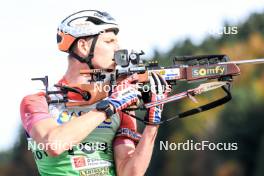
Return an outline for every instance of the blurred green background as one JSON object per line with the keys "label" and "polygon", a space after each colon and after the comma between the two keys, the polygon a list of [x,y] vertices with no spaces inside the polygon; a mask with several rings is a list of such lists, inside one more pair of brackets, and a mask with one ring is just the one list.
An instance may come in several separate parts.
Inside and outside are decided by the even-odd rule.
{"label": "blurred green background", "polygon": [[[241,65],[242,76],[235,77],[234,83],[232,88],[233,98],[229,103],[215,109],[184,119],[174,121],[160,127],[151,163],[146,175],[168,175],[191,176],[264,176],[264,170],[264,88],[264,65]],[[264,57],[264,13],[254,13],[246,20],[238,24],[229,24],[228,22],[223,26],[237,26],[238,34],[234,35],[208,36],[200,45],[194,45],[190,39],[175,43],[174,47],[165,54],[156,50],[154,58],[159,60],[161,65],[167,66],[172,64],[172,57],[180,55],[213,54],[227,54],[233,60],[251,59]],[[21,133],[15,146],[10,150],[0,153],[0,176],[6,176],[17,175],[21,176],[32,175],[38,175],[31,151],[27,151],[27,145],[24,132],[21,128]],[[197,143],[206,140],[213,142],[234,142],[238,143],[238,150],[234,151],[180,151],[176,150],[172,151],[160,151],[159,146],[161,141],[167,141],[172,143],[185,142],[190,139]],[[163,116],[168,117],[184,109],[188,109],[197,105],[188,100],[180,102],[168,104],[165,108]],[[214,98],[221,96],[221,92],[216,91],[198,97],[199,102],[202,104]],[[191,85],[177,85],[176,92],[191,88]]]}

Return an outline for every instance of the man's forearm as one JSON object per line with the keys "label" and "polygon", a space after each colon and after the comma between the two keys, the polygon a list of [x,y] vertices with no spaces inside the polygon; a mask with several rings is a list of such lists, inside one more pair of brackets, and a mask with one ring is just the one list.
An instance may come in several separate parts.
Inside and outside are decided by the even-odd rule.
{"label": "man's forearm", "polygon": [[47,152],[55,156],[60,154],[71,147],[71,145],[76,144],[77,144],[85,138],[89,134],[101,123],[105,120],[106,117],[104,112],[99,112],[95,110],[94,110],[85,114],[81,117],[77,118],[74,119],[69,122],[62,125],[54,128],[47,134],[42,142],[50,144],[55,144],[63,146],[63,147],[59,148],[58,147],[56,151],[50,148],[49,147]]}
{"label": "man's forearm", "polygon": [[153,151],[154,145],[158,130],[158,126],[153,126],[147,125],[144,130],[142,137],[136,148],[131,156],[133,156],[132,157],[128,159],[124,167],[126,167],[122,170],[125,172],[124,175],[144,175],[149,165]]}
{"label": "man's forearm", "polygon": [[[155,126],[147,125],[144,130],[142,137],[142,138],[138,144],[135,151],[135,159],[138,164],[137,165],[137,169],[139,173],[145,173],[149,165],[153,151],[154,145],[158,130],[158,126]],[[141,162],[138,162],[139,161]]]}

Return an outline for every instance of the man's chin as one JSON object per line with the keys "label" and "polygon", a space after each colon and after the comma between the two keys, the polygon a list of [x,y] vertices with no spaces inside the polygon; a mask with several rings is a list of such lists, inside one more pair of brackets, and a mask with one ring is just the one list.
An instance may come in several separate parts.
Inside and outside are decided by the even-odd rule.
{"label": "man's chin", "polygon": [[116,68],[116,64],[114,63],[110,65],[107,69],[113,69],[113,70]]}
{"label": "man's chin", "polygon": [[109,70],[107,69],[114,70],[116,68],[116,64],[114,63],[108,66],[107,65],[101,66],[95,66],[96,69],[104,69]]}

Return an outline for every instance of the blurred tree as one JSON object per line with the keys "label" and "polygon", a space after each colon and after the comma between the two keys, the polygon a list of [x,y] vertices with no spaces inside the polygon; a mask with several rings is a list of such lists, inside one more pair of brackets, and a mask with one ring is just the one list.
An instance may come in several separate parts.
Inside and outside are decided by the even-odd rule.
{"label": "blurred tree", "polygon": [[[248,65],[240,67],[242,71],[242,76],[236,78],[234,83],[233,96],[233,100],[223,107],[204,113],[198,115],[194,118],[178,120],[169,124],[160,127],[152,162],[148,171],[148,175],[182,175],[186,176],[191,175],[203,176],[207,175],[226,176],[242,176],[247,175],[259,176],[264,174],[263,164],[264,158],[264,144],[263,140],[264,132],[263,128],[264,123],[263,119],[264,109],[262,108],[264,103],[264,70],[263,65]],[[251,15],[246,21],[240,24],[231,24],[225,23],[224,26],[238,26],[238,34],[234,35],[224,35],[218,38],[210,36],[205,39],[200,45],[195,45],[188,39],[183,42],[178,43],[167,53],[163,55],[156,52],[156,56],[161,56],[160,63],[167,65],[171,57],[178,55],[213,54],[216,53],[227,54],[233,60],[248,59],[252,59],[264,56],[264,13],[256,14]],[[161,151],[159,148],[160,141],[167,141],[171,143],[185,142],[189,139],[198,142],[204,140],[208,140],[218,142],[238,142],[238,151],[176,151]],[[194,105],[185,101],[183,103],[171,104],[166,107],[164,114],[165,118],[171,115],[173,111],[180,110]],[[190,85],[179,85],[176,89],[181,91]],[[215,96],[220,95],[217,92]]]}
{"label": "blurred tree", "polygon": [[26,137],[24,130],[21,130],[19,138],[19,140],[14,147],[12,151],[12,158],[8,167],[9,168],[6,173],[6,176],[16,176],[14,175],[21,176],[28,176],[30,175],[35,176],[39,175],[37,170],[35,162],[33,158],[32,152],[28,150],[27,146],[27,142]]}

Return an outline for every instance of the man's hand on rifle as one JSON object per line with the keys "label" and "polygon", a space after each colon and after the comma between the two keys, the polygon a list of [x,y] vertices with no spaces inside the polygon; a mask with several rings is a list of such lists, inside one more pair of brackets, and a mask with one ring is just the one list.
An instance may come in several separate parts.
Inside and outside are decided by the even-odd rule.
{"label": "man's hand on rifle", "polygon": [[[166,98],[169,92],[170,92],[170,88],[166,81],[158,74],[154,73],[151,73],[150,82],[150,91],[148,94],[144,93],[143,94],[144,101],[145,103],[150,102],[154,102],[161,99]],[[149,122],[149,124],[154,124],[152,125],[158,124],[161,120],[161,115],[163,108],[164,105],[162,104],[157,106],[149,108],[145,117],[145,121]]]}
{"label": "man's hand on rifle", "polygon": [[113,92],[109,98],[106,99],[111,103],[113,107],[115,112],[118,111],[125,109],[130,106],[135,104],[139,104],[141,93],[138,89],[137,85],[135,83],[137,82],[138,78],[136,74],[127,78],[118,84],[115,88]]}

